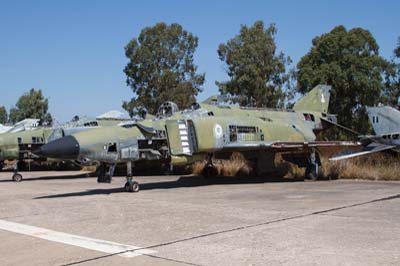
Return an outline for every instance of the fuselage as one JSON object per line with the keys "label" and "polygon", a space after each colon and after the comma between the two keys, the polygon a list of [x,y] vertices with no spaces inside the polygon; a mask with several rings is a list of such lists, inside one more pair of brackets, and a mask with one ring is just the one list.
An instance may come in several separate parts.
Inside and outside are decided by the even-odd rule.
{"label": "fuselage", "polygon": [[37,129],[26,131],[14,133],[6,133],[0,135],[0,161],[5,160],[10,160],[19,159],[22,152],[26,150],[32,150],[46,143],[46,141],[51,133],[51,128],[37,128]]}
{"label": "fuselage", "polygon": [[388,106],[379,106],[375,107],[366,107],[369,119],[374,129],[376,136],[371,136],[371,139],[375,142],[391,146],[397,146],[393,149],[399,151],[400,149],[400,111],[392,107]]}
{"label": "fuselage", "polygon": [[[85,132],[81,132],[71,135],[76,141],[75,146],[79,146],[79,152],[72,152],[68,158],[75,159],[85,162],[97,161],[111,163],[130,161],[149,160],[170,159],[174,162],[189,162],[185,155],[170,155],[169,151],[176,141],[180,139],[172,137],[166,126],[169,121],[190,121],[197,141],[197,149],[190,154],[190,156],[201,156],[213,150],[227,141],[237,141],[241,142],[260,141],[270,142],[279,141],[313,141],[316,137],[314,132],[323,129],[320,118],[321,114],[316,112],[280,111],[267,109],[243,108],[235,106],[222,107],[210,104],[201,104],[200,108],[175,113],[167,117],[143,120],[139,124],[157,131],[149,140],[137,126],[130,127],[116,126],[104,127]],[[57,150],[61,140],[52,144],[54,147],[50,150]],[[215,132],[216,127],[221,129],[221,132]],[[49,157],[52,151],[48,150]],[[236,136],[232,135],[234,129]]]}
{"label": "fuselage", "polygon": [[379,143],[391,146],[395,146],[396,147],[392,149],[395,150],[398,152],[400,151],[400,133],[387,133],[389,134],[385,134],[374,137],[374,141]]}

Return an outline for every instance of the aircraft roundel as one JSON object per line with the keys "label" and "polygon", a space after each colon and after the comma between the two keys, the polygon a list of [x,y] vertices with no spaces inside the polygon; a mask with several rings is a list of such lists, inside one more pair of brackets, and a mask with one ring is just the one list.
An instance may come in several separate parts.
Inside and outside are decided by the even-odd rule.
{"label": "aircraft roundel", "polygon": [[223,130],[221,126],[222,125],[216,124],[214,126],[214,134],[216,138],[221,138],[223,135]]}

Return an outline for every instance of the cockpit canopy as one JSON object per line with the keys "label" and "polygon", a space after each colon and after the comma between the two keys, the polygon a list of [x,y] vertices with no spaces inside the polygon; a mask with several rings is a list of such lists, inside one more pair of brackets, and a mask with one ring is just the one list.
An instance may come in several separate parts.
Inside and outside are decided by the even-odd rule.
{"label": "cockpit canopy", "polygon": [[47,142],[50,142],[60,138],[64,137],[65,135],[64,129],[60,128],[54,128],[48,138]]}
{"label": "cockpit canopy", "polygon": [[163,117],[169,117],[173,115],[175,113],[179,111],[179,109],[177,105],[174,102],[168,101],[160,105],[160,107],[159,107],[156,115],[158,118]]}

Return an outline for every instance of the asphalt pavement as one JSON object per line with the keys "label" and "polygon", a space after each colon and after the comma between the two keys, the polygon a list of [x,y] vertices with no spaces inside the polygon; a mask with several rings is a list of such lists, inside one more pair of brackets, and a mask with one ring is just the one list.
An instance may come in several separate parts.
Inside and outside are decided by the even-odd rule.
{"label": "asphalt pavement", "polygon": [[310,182],[277,180],[257,178],[221,178],[209,180],[193,176],[145,176],[136,178],[142,186],[139,193],[127,193],[123,191],[124,177],[116,177],[111,184],[98,184],[95,177],[89,177],[85,172],[39,172],[23,173],[25,179],[19,183],[12,182],[10,172],[0,172],[0,265],[205,265],[380,265],[400,266],[400,182],[386,182],[343,180]]}

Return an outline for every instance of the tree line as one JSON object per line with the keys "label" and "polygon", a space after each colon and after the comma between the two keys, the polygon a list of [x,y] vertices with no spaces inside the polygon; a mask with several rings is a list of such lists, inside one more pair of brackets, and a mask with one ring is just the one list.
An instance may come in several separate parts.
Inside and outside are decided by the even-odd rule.
{"label": "tree line", "polygon": [[[370,133],[371,128],[366,118],[365,107],[381,103],[397,106],[400,95],[400,37],[391,59],[386,59],[379,55],[379,45],[369,30],[361,28],[348,29],[340,25],[327,32],[312,39],[310,49],[295,66],[291,67],[292,59],[283,52],[279,52],[275,40],[277,29],[275,24],[266,25],[261,21],[257,21],[251,26],[242,25],[237,34],[217,47],[217,53],[228,76],[228,80],[214,82],[222,95],[234,102],[244,106],[279,108],[289,108],[296,96],[305,94],[318,84],[332,85],[330,113],[338,114],[339,123],[363,133]],[[131,116],[148,112],[154,114],[161,103],[167,101],[173,101],[182,109],[190,106],[202,90],[205,79],[205,73],[199,73],[198,68],[194,61],[194,55],[200,39],[176,23],[168,25],[162,22],[143,29],[137,38],[133,38],[125,47],[125,52],[128,62],[123,71],[127,76],[126,82],[134,94],[134,98],[123,102],[122,106]],[[8,114],[4,106],[0,107],[0,123],[14,123],[25,118],[33,117],[41,119],[50,124],[53,119],[48,111],[48,99],[44,97],[41,90],[32,89],[20,97],[15,106],[11,108]],[[339,135],[334,130],[330,135]]]}
{"label": "tree line", "polygon": [[[379,45],[369,30],[361,28],[348,29],[340,25],[328,32],[314,38],[310,49],[293,68],[289,68],[292,62],[290,57],[278,51],[275,40],[277,28],[274,23],[266,27],[262,21],[257,21],[251,26],[242,25],[238,33],[225,43],[221,43],[216,51],[224,66],[229,79],[215,82],[221,94],[242,105],[248,106],[278,108],[288,107],[296,95],[305,94],[318,84],[332,85],[330,112],[338,115],[338,122],[362,133],[368,133],[371,129],[366,117],[365,106],[371,106],[380,103],[394,105],[398,104],[400,93],[400,37],[392,59],[386,59],[379,55]],[[205,79],[205,73],[198,73],[193,57],[198,44],[198,37],[185,30],[178,24],[158,23],[154,26],[144,28],[138,37],[131,40],[125,48],[125,54],[129,61],[124,70],[127,77],[127,84],[135,95],[132,99],[123,103],[123,107],[132,115],[145,107],[149,113],[154,113],[161,102],[168,100],[176,102],[180,108],[188,108],[202,89]]]}

